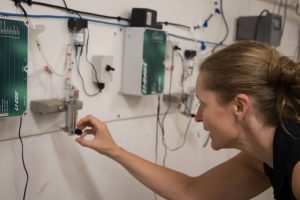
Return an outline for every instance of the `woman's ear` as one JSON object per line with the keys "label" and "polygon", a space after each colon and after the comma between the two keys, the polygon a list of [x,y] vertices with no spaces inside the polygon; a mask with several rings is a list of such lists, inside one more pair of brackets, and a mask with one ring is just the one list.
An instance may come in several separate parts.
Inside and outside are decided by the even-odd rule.
{"label": "woman's ear", "polygon": [[248,95],[240,93],[241,94],[237,94],[234,98],[233,104],[234,108],[234,112],[238,120],[239,120],[243,119],[245,115],[249,110],[250,103],[250,99]]}

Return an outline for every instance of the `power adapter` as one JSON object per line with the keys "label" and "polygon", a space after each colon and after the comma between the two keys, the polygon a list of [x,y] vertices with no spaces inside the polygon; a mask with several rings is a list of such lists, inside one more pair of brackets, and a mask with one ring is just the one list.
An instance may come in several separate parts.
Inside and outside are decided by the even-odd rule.
{"label": "power adapter", "polygon": [[68,27],[71,32],[77,32],[88,27],[88,21],[84,19],[80,18],[70,18],[68,21]]}

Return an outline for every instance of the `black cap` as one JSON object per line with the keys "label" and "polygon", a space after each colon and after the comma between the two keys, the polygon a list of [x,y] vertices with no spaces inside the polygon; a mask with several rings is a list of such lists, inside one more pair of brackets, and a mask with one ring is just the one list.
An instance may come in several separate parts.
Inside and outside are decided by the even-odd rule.
{"label": "black cap", "polygon": [[77,135],[81,135],[82,134],[82,130],[77,128],[78,129],[75,129],[74,133]]}

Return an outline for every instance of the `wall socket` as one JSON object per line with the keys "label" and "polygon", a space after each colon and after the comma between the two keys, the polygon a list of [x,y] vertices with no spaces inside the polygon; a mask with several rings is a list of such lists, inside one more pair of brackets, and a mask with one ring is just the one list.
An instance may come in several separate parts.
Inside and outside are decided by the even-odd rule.
{"label": "wall socket", "polygon": [[[113,78],[113,71],[115,70],[113,67],[113,56],[95,55],[92,58],[92,62],[97,72],[97,77],[99,82],[104,83],[112,82]],[[94,81],[97,82],[95,79],[94,77]]]}

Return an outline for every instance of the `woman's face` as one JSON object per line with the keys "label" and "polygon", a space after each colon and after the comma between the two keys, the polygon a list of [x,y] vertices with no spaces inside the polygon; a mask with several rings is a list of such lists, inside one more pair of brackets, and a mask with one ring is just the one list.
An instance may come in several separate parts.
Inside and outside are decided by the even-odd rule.
{"label": "woman's face", "polygon": [[203,78],[206,72],[201,72],[198,76],[196,87],[196,94],[200,104],[196,116],[196,121],[202,122],[205,130],[209,131],[212,140],[211,145],[213,149],[217,150],[223,148],[230,148],[234,145],[237,138],[236,122],[233,110],[233,106],[231,102],[223,105],[217,101],[218,97],[216,93],[212,91],[206,90],[203,84],[205,84]]}

